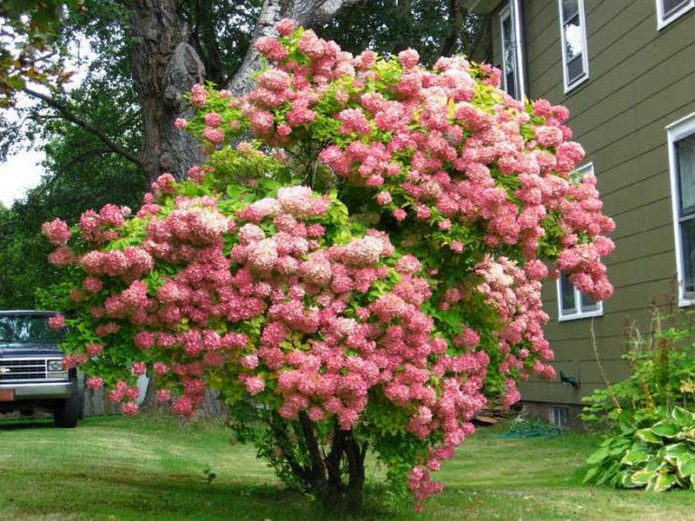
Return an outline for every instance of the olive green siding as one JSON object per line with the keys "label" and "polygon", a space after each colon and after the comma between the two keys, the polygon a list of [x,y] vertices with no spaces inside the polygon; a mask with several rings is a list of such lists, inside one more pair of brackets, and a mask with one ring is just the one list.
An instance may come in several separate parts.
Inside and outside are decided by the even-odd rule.
{"label": "olive green siding", "polygon": [[[655,0],[585,0],[586,28],[588,43],[589,79],[565,94],[564,87],[558,0],[522,0],[526,87],[529,99],[545,98],[556,104],[565,104],[571,111],[569,125],[587,153],[585,161],[593,163],[606,213],[615,219],[617,228],[612,237],[616,244],[616,251],[607,261],[610,278],[616,288],[615,295],[603,305],[604,315],[593,319],[597,342],[604,368],[610,381],[618,381],[627,374],[626,364],[621,360],[627,323],[634,320],[645,333],[649,328],[649,307],[652,302],[674,301],[676,292],[676,264],[666,126],[695,111],[695,9],[658,32]],[[579,403],[582,396],[603,385],[593,354],[589,319],[558,322],[557,293],[555,283],[544,288],[544,302],[551,319],[547,329],[547,336],[556,354],[555,368],[570,376],[579,376],[582,385],[578,391],[557,382],[532,381],[522,385],[523,400],[559,403]],[[498,11],[492,17],[494,65],[501,64]]]}

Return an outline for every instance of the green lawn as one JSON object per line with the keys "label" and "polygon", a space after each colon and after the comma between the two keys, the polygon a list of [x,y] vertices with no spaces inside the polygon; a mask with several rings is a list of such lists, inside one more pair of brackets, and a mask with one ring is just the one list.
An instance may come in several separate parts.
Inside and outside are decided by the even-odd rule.
{"label": "green lawn", "polygon": [[[86,419],[76,430],[55,430],[46,422],[0,422],[0,517],[1,521],[30,520],[54,521],[103,520],[311,520],[323,517],[313,503],[303,495],[283,489],[268,468],[255,459],[252,447],[229,444],[230,432],[220,424],[197,422],[185,429],[168,417],[106,417]],[[667,520],[695,520],[695,494],[688,492],[657,494],[582,487],[577,470],[599,441],[591,436],[567,435],[550,440],[528,439],[499,439],[494,431],[482,430],[460,448],[458,454],[439,474],[445,485],[445,492],[426,502],[424,515],[415,515],[410,508],[388,500],[382,491],[379,503],[369,505],[368,519],[485,520]],[[208,467],[218,476],[208,485],[202,472]],[[371,478],[375,482],[381,473],[371,464]]]}

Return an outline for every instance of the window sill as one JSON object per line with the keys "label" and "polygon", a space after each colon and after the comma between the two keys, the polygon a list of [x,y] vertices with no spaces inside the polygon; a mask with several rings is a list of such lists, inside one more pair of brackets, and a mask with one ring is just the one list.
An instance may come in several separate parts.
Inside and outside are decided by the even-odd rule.
{"label": "window sill", "polygon": [[589,76],[590,75],[586,74],[584,76],[579,79],[575,80],[572,84],[569,85],[565,84],[564,89],[564,94],[567,95],[571,93],[577,88],[582,85],[589,80]]}
{"label": "window sill", "polygon": [[[558,322],[565,322],[590,318],[603,316],[603,309],[598,309],[600,310],[593,311],[576,313],[568,315],[558,315]],[[695,304],[695,299],[692,303]]]}

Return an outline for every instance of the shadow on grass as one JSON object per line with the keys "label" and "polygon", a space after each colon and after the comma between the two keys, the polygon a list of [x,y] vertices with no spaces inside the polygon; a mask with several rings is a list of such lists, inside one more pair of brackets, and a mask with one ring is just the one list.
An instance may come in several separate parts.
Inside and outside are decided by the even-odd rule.
{"label": "shadow on grass", "polygon": [[[134,519],[151,521],[170,520],[258,520],[271,519],[275,521],[294,520],[397,520],[414,518],[411,504],[403,499],[400,503],[381,486],[369,485],[364,513],[358,516],[327,509],[307,495],[278,484],[259,483],[254,484],[243,478],[236,482],[233,477],[222,482],[205,483],[204,477],[191,474],[170,474],[165,477],[152,473],[137,472],[125,467],[111,467],[108,474],[93,470],[66,468],[62,470],[33,467],[10,472],[10,478],[32,486],[31,490],[20,491],[5,504],[0,497],[0,515],[6,507],[18,519],[33,519],[29,515],[52,515],[58,513],[66,517],[77,512],[86,519],[112,519],[123,520]],[[49,483],[60,483],[60,487],[49,487]]]}
{"label": "shadow on grass", "polygon": [[5,431],[10,431],[30,429],[51,429],[55,428],[52,419],[17,418],[8,420],[0,419],[0,432]]}

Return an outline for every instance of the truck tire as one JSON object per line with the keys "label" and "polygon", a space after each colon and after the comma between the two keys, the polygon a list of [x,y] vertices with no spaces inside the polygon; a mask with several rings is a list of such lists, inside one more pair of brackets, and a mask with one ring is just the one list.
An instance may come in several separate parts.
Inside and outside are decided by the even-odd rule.
{"label": "truck tire", "polygon": [[80,413],[80,392],[75,388],[69,398],[59,401],[57,404],[53,414],[55,427],[64,428],[74,428],[77,424]]}

